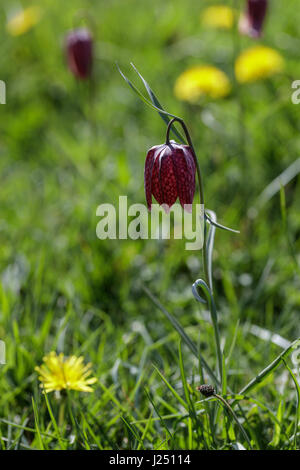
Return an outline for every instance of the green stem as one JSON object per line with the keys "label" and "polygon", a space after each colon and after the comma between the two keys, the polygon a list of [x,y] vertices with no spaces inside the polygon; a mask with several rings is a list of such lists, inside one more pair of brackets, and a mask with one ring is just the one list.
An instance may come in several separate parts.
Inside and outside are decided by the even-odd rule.
{"label": "green stem", "polygon": [[89,159],[94,169],[97,165],[97,160],[95,150],[97,139],[97,126],[95,116],[95,110],[94,106],[96,101],[95,96],[95,86],[94,71],[92,68],[91,75],[88,81],[88,120],[91,134],[90,139]]}
{"label": "green stem", "polygon": [[67,397],[63,396],[61,398],[61,402],[59,408],[58,424],[59,428],[62,428],[64,424],[65,418],[66,399],[66,398]]}
{"label": "green stem", "polygon": [[223,358],[220,341],[220,335],[216,309],[214,301],[212,294],[211,295],[211,303],[210,308],[212,321],[214,329],[215,341],[216,345],[217,357],[218,361],[219,375],[222,386],[223,386]]}
{"label": "green stem", "polygon": [[252,447],[251,443],[247,434],[245,430],[241,424],[240,423],[237,416],[234,411],[226,400],[221,396],[215,393],[212,395],[219,400],[222,403],[232,416],[234,420],[238,426],[240,430],[248,444],[248,445],[252,451],[253,450]]}
{"label": "green stem", "polygon": [[[247,152],[246,115],[246,110],[243,97],[243,88],[237,80],[235,73],[235,66],[236,60],[239,56],[242,50],[241,43],[241,35],[239,31],[238,22],[236,18],[235,22],[235,26],[232,30],[232,40],[233,44],[232,61],[232,76],[236,91],[237,96],[238,112],[238,121],[239,119],[238,128],[238,134],[239,142],[238,144],[239,160],[241,163],[241,167],[242,181],[243,187],[247,190],[249,187],[249,177],[247,180],[247,176],[249,169],[249,164],[247,156]],[[240,10],[239,2],[237,0],[233,0],[232,7],[236,13]],[[247,192],[247,198],[249,195],[249,189]],[[247,183],[245,186],[245,182]]]}
{"label": "green stem", "polygon": [[[246,395],[252,390],[260,383],[282,363],[292,352],[300,347],[300,337],[289,346],[268,366],[263,370],[243,388],[239,393],[239,395]],[[232,407],[236,403],[235,399],[231,404]]]}
{"label": "green stem", "polygon": [[[204,224],[203,245],[202,254],[206,285],[209,286],[209,276],[207,258],[207,251],[206,228],[205,212],[204,195],[204,189],[200,167],[200,166],[192,141],[192,140],[186,125],[182,119],[176,117],[171,119],[168,125],[166,135],[166,144],[169,145],[170,143],[170,131],[172,126],[175,122],[179,122],[182,127],[186,137],[188,143],[191,148],[197,172],[199,188],[200,202],[203,206],[204,214]],[[222,354],[220,342],[220,336],[217,317],[216,309],[211,289],[209,289],[209,298],[210,296],[209,304],[210,310],[214,331],[219,373],[220,380],[222,384],[223,369],[222,358]]]}
{"label": "green stem", "polygon": [[[183,129],[188,143],[191,148],[196,168],[199,188],[200,206],[202,204],[205,215],[204,192],[204,187],[202,179],[201,171],[199,162],[188,130],[186,125],[182,119],[177,117],[170,120],[167,128],[166,139],[166,144],[169,145],[170,143],[169,137],[171,128],[175,121],[179,122]],[[202,255],[205,278],[206,282],[209,283],[208,266],[207,262],[206,247],[206,233],[205,218],[204,214],[204,225],[203,244]]]}

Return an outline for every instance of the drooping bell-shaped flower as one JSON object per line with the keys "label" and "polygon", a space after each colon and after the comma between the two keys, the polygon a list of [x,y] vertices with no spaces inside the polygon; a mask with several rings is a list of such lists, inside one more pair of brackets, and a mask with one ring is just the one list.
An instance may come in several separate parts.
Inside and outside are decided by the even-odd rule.
{"label": "drooping bell-shaped flower", "polygon": [[145,166],[144,179],[146,198],[148,209],[151,210],[152,200],[152,194],[157,202],[164,207],[167,213],[178,197],[182,207],[188,211],[191,211],[191,205],[193,201],[195,190],[195,179],[196,167],[193,154],[193,150],[190,146],[178,144],[174,141],[161,145],[152,147],[148,152],[146,159]]}
{"label": "drooping bell-shaped flower", "polygon": [[92,37],[90,33],[87,29],[83,28],[82,29],[72,30],[68,35],[66,39],[66,48],[68,64],[69,68],[76,78],[81,79],[86,79],[90,76],[92,67],[93,57],[93,42]]}
{"label": "drooping bell-shaped flower", "polygon": [[263,24],[265,19],[268,7],[268,0],[247,0],[247,5],[245,14],[241,18],[239,26],[240,32],[244,34],[248,35],[254,38],[260,37],[262,33]]}

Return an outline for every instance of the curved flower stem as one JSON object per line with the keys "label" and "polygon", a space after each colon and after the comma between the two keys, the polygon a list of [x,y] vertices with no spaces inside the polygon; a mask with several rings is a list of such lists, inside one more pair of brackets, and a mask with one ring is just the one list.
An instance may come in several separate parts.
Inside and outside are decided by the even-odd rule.
{"label": "curved flower stem", "polygon": [[[208,268],[207,255],[206,225],[205,209],[204,200],[204,190],[201,172],[199,162],[193,145],[192,140],[186,125],[182,119],[178,117],[171,119],[168,125],[166,135],[166,144],[169,145],[170,143],[170,131],[172,126],[175,122],[179,122],[183,129],[188,143],[192,150],[193,156],[197,171],[200,198],[200,202],[203,206],[204,216],[203,247],[202,252],[203,264],[205,279],[207,286],[211,285],[210,284],[210,280]],[[209,287],[210,296],[211,300],[209,303],[210,312],[215,336],[215,341],[217,357],[219,372],[219,377],[222,384],[223,384],[223,358],[220,341],[220,336],[216,310],[212,291]]]}
{"label": "curved flower stem", "polygon": [[219,400],[229,412],[233,418],[239,428],[241,432],[248,444],[251,450],[253,450],[251,443],[247,434],[245,430],[241,424],[240,423],[237,416],[227,401],[221,396],[216,393],[214,393],[213,396]]}
{"label": "curved flower stem", "polygon": [[204,193],[204,189],[200,167],[200,165],[193,145],[192,140],[186,125],[182,119],[177,117],[170,120],[167,128],[166,137],[166,144],[169,145],[170,143],[170,131],[172,126],[175,122],[179,122],[183,129],[185,134],[188,145],[191,147],[196,168],[197,172],[200,199],[200,203],[203,207],[204,214],[203,247],[202,254],[203,260],[203,264],[206,282],[209,283],[209,279],[207,259],[206,248],[206,235],[205,214]]}

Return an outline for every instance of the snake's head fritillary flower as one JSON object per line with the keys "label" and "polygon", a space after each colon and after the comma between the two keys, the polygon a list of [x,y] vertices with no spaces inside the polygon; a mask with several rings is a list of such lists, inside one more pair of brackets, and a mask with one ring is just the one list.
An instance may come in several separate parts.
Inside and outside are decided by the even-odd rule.
{"label": "snake's head fritillary flower", "polygon": [[39,379],[41,382],[41,388],[43,388],[46,393],[54,391],[69,390],[75,390],[83,392],[92,392],[93,390],[91,386],[93,384],[98,380],[94,377],[90,377],[91,373],[91,363],[84,365],[84,358],[75,356],[65,357],[63,353],[57,354],[53,351],[46,355],[43,359],[44,364],[34,369],[39,373]]}
{"label": "snake's head fritillary flower", "polygon": [[204,26],[208,28],[224,29],[227,30],[232,28],[234,24],[235,13],[233,9],[225,5],[216,5],[205,8],[201,16],[201,21]]}
{"label": "snake's head fritillary flower", "polygon": [[222,98],[228,95],[231,90],[231,86],[228,77],[222,70],[210,65],[198,65],[190,68],[183,72],[177,79],[175,83],[174,92],[177,98],[181,100],[186,101],[192,104],[197,104],[202,97],[206,97],[216,99]]}
{"label": "snake's head fritillary flower", "polygon": [[282,71],[284,67],[284,61],[281,55],[275,50],[271,48],[259,45],[245,50],[238,57],[235,64],[235,72],[237,80],[241,83],[254,82],[258,80],[268,78]]}
{"label": "snake's head fritillary flower", "polygon": [[93,42],[92,37],[90,33],[87,29],[83,28],[81,29],[73,30],[67,35],[66,42],[66,47],[68,64],[71,71],[77,79],[86,79],[90,76],[92,67],[93,57]]}
{"label": "snake's head fritillary flower", "polygon": [[246,11],[244,15],[242,15],[239,25],[240,32],[254,38],[260,37],[262,33],[263,24],[266,16],[268,5],[268,0],[247,0],[247,6]]}
{"label": "snake's head fritillary flower", "polygon": [[169,142],[161,145],[152,147],[148,152],[146,159],[145,166],[144,179],[146,198],[148,209],[151,210],[152,200],[152,194],[157,202],[164,207],[167,213],[178,198],[182,207],[190,213],[195,191],[195,177],[196,167],[193,154],[193,150],[190,146],[178,144],[174,141]]}

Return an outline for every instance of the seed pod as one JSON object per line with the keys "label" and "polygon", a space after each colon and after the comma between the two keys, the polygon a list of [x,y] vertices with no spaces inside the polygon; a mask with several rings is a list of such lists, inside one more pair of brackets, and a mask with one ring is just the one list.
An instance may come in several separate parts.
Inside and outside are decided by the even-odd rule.
{"label": "seed pod", "polygon": [[90,76],[92,67],[93,57],[93,41],[90,32],[86,29],[82,28],[69,32],[66,39],[66,48],[68,64],[69,68],[76,78],[81,79],[86,79]]}
{"label": "seed pod", "polygon": [[215,390],[213,386],[209,385],[200,385],[197,389],[203,396],[208,397],[213,396],[215,394]]}
{"label": "seed pod", "polygon": [[174,141],[161,145],[152,147],[148,152],[145,163],[144,181],[147,204],[149,210],[151,210],[152,200],[152,194],[157,202],[164,207],[167,213],[178,197],[181,205],[184,209],[190,212],[195,190],[195,177],[196,167],[192,150],[190,146],[178,144]]}

